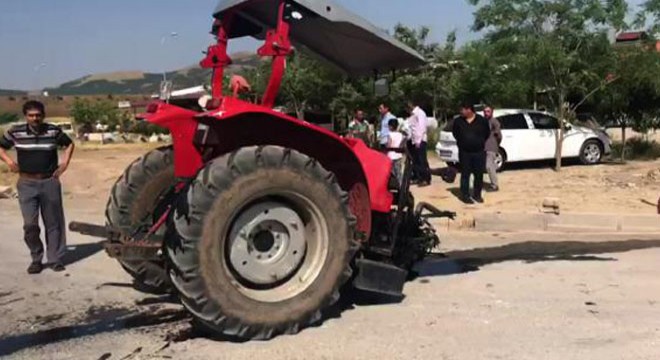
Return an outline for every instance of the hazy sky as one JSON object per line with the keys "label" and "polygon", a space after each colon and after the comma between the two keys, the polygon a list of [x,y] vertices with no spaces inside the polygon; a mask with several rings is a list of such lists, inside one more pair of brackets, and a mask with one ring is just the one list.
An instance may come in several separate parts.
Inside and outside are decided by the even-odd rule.
{"label": "hazy sky", "polygon": [[[0,0],[0,88],[29,89],[55,85],[92,73],[134,70],[153,72],[176,69],[195,64],[201,59],[203,50],[213,41],[209,33],[212,12],[218,1],[213,0]],[[465,0],[337,0],[342,4],[361,15],[380,27],[390,29],[398,22],[411,26],[426,25],[431,27],[433,40],[443,41],[449,31],[457,29],[460,43],[475,37],[470,31],[473,10]],[[177,31],[178,37],[169,39],[161,46],[161,36]],[[244,50],[244,44],[229,50]],[[635,5],[643,0],[629,0]]]}

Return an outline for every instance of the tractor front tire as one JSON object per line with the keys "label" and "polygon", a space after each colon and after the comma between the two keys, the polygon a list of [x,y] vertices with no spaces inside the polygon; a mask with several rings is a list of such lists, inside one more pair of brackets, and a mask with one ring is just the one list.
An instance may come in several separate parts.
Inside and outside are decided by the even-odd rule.
{"label": "tractor front tire", "polygon": [[[129,237],[134,228],[154,210],[161,195],[169,189],[175,182],[173,159],[173,149],[169,147],[163,147],[151,151],[133,162],[116,182],[112,188],[106,208],[106,223]],[[172,287],[166,270],[164,261],[120,261],[121,266],[133,277],[137,289],[151,293],[166,293],[171,291]]]}
{"label": "tractor front tire", "polygon": [[184,305],[204,328],[218,334],[246,339],[266,340],[281,334],[293,334],[321,320],[321,311],[338,301],[340,287],[352,276],[351,262],[359,246],[355,238],[355,217],[350,213],[347,194],[339,187],[334,175],[310,157],[292,150],[274,146],[243,148],[208,163],[179,200],[174,218],[177,239],[167,242],[167,250],[172,266],[170,274]]}

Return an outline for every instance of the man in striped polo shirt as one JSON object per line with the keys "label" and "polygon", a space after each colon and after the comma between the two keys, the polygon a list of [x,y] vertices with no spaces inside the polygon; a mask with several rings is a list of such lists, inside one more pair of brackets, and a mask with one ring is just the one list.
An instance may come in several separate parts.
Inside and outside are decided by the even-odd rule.
{"label": "man in striped polo shirt", "polygon": [[[65,250],[66,241],[61,186],[59,178],[67,169],[74,149],[73,141],[58,127],[44,122],[45,112],[44,104],[37,101],[28,101],[22,108],[27,123],[14,126],[0,137],[0,157],[9,167],[12,172],[20,173],[17,187],[20,206],[24,221],[24,239],[31,253],[32,260],[27,273],[34,274],[40,273],[43,269],[42,259],[44,254],[44,248],[40,238],[39,213],[41,213],[45,227],[45,234],[48,262],[54,271],[61,271],[65,270],[62,260]],[[5,152],[13,147],[17,150],[16,162]],[[60,164],[58,157],[58,148],[65,148],[63,160]]]}

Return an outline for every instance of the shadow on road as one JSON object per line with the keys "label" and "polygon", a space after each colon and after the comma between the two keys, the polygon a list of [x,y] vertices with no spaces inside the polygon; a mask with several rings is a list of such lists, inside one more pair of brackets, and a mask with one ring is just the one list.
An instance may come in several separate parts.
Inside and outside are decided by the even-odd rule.
{"label": "shadow on road", "polygon": [[[111,319],[102,318],[98,321],[88,324],[76,325],[57,327],[32,333],[21,334],[0,338],[0,356],[9,355],[19,351],[34,347],[98,334],[130,329],[152,326],[176,322],[189,319],[189,315],[182,309],[163,309],[152,313],[133,313],[115,317]],[[121,313],[123,309],[113,309]]]}
{"label": "shadow on road", "polygon": [[101,241],[96,243],[91,243],[71,245],[67,246],[67,251],[64,256],[62,260],[65,266],[71,265],[94,255],[104,249]]}
{"label": "shadow on road", "polygon": [[430,256],[415,267],[416,277],[443,276],[478,271],[481,266],[511,261],[522,261],[526,263],[531,263],[551,261],[617,261],[611,257],[600,257],[595,255],[610,254],[655,248],[660,248],[660,240],[628,240],[626,241],[592,242],[577,242],[573,241],[555,242],[540,242],[532,241],[521,243],[517,243],[494,247],[455,251]]}

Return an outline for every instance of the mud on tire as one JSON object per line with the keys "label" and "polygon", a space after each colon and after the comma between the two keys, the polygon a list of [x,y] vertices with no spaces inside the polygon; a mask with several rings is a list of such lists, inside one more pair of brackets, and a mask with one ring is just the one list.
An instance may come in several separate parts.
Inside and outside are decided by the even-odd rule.
{"label": "mud on tire", "polygon": [[[355,218],[349,211],[347,194],[339,187],[334,176],[313,159],[295,151],[273,146],[243,148],[208,163],[180,199],[173,219],[178,238],[167,242],[167,251],[172,264],[171,277],[184,305],[205,328],[219,334],[247,339],[268,339],[280,334],[293,334],[321,319],[321,311],[339,300],[339,288],[351,277],[350,262],[359,246],[354,237]],[[270,256],[277,246],[278,230],[289,243],[282,242],[283,252],[276,251],[271,263]],[[257,239],[270,232],[271,248],[258,245]],[[301,230],[305,244],[304,250],[299,247],[297,229]],[[278,223],[278,213],[290,220],[291,226]],[[265,269],[273,277],[270,281],[260,276],[260,271]],[[290,260],[296,266],[280,267]],[[302,224],[302,228],[292,225],[298,221]]]}
{"label": "mud on tire", "polygon": [[[147,153],[129,165],[123,174],[116,182],[112,188],[106,208],[106,220],[107,224],[129,235],[138,224],[153,210],[159,197],[175,183],[173,160],[173,149],[169,147],[161,147]],[[164,261],[120,261],[121,266],[134,278],[137,289],[153,293],[165,293],[171,291],[171,283],[165,269]]]}

